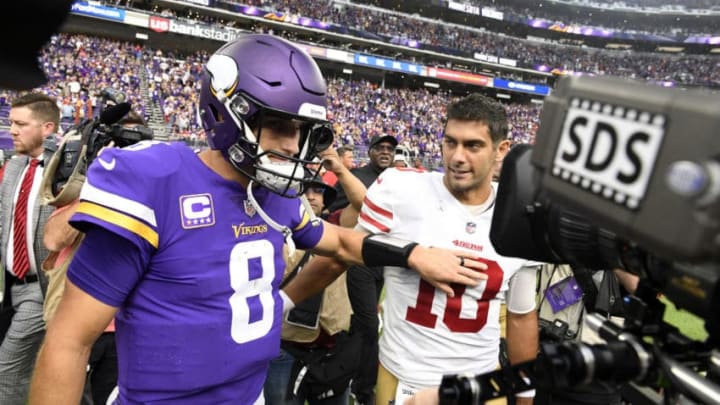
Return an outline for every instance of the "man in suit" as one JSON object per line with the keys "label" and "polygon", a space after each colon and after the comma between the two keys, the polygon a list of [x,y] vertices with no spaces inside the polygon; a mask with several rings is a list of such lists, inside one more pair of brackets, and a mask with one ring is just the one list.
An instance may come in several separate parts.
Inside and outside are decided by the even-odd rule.
{"label": "man in suit", "polygon": [[29,93],[13,100],[9,116],[11,133],[17,157],[7,162],[0,189],[0,225],[2,226],[0,252],[3,268],[0,279],[4,294],[2,301],[3,311],[14,311],[0,348],[0,403],[4,405],[26,404],[30,379],[38,350],[44,335],[45,325],[43,321],[43,298],[47,285],[47,280],[40,269],[48,253],[43,243],[44,226],[53,208],[40,205],[39,190],[43,172],[43,155],[45,139],[53,135],[59,128],[59,110],[55,99],[37,93]]}

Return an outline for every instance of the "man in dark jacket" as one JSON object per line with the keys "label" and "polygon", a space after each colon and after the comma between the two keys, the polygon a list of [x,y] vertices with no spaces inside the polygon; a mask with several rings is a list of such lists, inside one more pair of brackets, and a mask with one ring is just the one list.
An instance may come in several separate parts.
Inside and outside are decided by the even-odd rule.
{"label": "man in dark jacket", "polygon": [[[368,151],[369,163],[364,166],[352,169],[350,170],[356,177],[360,179],[365,186],[369,187],[384,170],[392,165],[394,157],[394,150],[398,143],[394,137],[389,135],[383,136],[376,136],[371,139]],[[349,203],[347,196],[341,185],[337,184],[336,189],[338,192],[336,200],[329,208],[330,212],[336,211],[346,207]]]}
{"label": "man in dark jacket", "polygon": [[[377,305],[383,285],[383,269],[379,267],[352,266],[347,273],[347,284],[348,294],[353,311],[351,319],[351,333],[357,333],[362,336],[363,344],[361,360],[358,373],[351,388],[358,404],[374,404],[374,388],[377,377],[378,353],[378,330],[379,322],[378,318]],[[384,170],[392,165],[394,157],[394,151],[398,142],[392,135],[373,137],[369,145],[368,153],[370,161],[367,165],[350,170],[366,187],[370,186]],[[331,212],[338,211],[348,206],[348,199],[342,187],[338,183],[337,190],[337,198],[330,208]]]}

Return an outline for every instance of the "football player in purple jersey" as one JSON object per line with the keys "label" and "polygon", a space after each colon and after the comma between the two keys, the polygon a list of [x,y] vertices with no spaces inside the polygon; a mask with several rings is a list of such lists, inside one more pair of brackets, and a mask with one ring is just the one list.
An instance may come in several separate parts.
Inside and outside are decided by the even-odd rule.
{"label": "football player in purple jersey", "polygon": [[269,360],[278,356],[282,311],[295,305],[278,289],[283,273],[283,244],[338,258],[344,262],[409,266],[452,295],[451,283],[475,284],[484,277],[485,265],[469,258],[459,260],[460,252],[424,247],[407,241],[376,238],[315,219],[300,197],[307,181],[316,174],[306,172],[306,165],[333,141],[326,117],[326,84],[317,65],[307,53],[291,43],[273,36],[252,34],[224,45],[208,61],[202,81],[199,110],[211,149],[198,154],[181,144],[142,142],[128,148],[107,150],[91,164],[81,195],[81,201],[70,223],[87,234],[69,269],[67,287],[39,355],[31,389],[30,404],[79,404],[89,348],[111,319],[115,316],[119,371],[117,404],[262,404],[262,389]]}

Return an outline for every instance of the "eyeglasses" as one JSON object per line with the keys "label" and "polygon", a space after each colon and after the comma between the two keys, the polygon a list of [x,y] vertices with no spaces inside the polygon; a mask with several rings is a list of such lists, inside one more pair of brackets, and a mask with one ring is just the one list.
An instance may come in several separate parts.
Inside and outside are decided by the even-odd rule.
{"label": "eyeglasses", "polygon": [[391,145],[387,145],[379,144],[381,145],[376,145],[371,149],[373,149],[379,152],[394,152],[395,148],[395,147]]}

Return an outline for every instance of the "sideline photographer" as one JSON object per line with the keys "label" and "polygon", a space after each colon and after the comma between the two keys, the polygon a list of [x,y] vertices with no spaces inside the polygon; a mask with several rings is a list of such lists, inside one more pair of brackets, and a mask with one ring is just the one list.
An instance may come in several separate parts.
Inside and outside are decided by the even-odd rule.
{"label": "sideline photographer", "polygon": [[[140,115],[132,111],[115,123],[101,123],[102,119],[85,122],[66,134],[58,150],[51,159],[41,185],[41,192],[44,203],[57,208],[46,224],[43,241],[51,253],[41,266],[49,280],[48,288],[44,306],[44,320],[50,324],[64,291],[67,269],[85,235],[71,226],[68,221],[75,212],[79,202],[80,191],[85,181],[85,174],[89,165],[106,147],[129,146],[140,140],[151,139],[152,133]],[[115,346],[115,326],[113,320],[93,345],[90,356],[84,397],[90,396],[93,400],[83,399],[83,403],[105,404],[116,385],[118,372],[117,357]],[[116,106],[111,106],[103,112],[111,111]]]}

